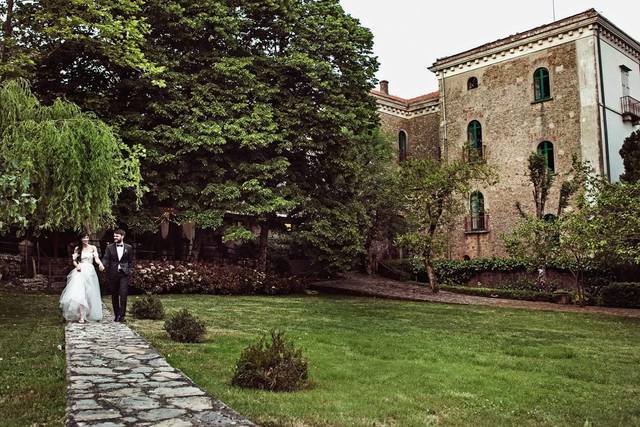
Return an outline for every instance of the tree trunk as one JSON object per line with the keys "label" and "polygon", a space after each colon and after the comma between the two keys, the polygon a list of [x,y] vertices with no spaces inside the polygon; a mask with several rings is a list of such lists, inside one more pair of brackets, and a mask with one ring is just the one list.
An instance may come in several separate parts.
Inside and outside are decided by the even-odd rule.
{"label": "tree trunk", "polygon": [[257,269],[262,272],[266,272],[267,262],[268,237],[269,233],[269,225],[267,221],[261,223],[259,242],[259,251],[257,263]]}
{"label": "tree trunk", "polygon": [[584,291],[584,276],[582,271],[578,271],[576,275],[575,276],[576,280],[577,296],[578,296],[577,300],[578,304],[582,306],[586,305],[586,297]]}
{"label": "tree trunk", "polygon": [[432,264],[430,259],[425,259],[425,265],[428,278],[431,289],[433,293],[438,293],[439,291],[437,280],[437,279],[433,270]]}
{"label": "tree trunk", "polygon": [[3,36],[2,45],[0,48],[0,63],[5,63],[7,59],[8,55],[8,47],[9,41],[12,37],[13,23],[12,23],[14,4],[14,0],[7,0],[7,5],[6,18],[3,24]]}

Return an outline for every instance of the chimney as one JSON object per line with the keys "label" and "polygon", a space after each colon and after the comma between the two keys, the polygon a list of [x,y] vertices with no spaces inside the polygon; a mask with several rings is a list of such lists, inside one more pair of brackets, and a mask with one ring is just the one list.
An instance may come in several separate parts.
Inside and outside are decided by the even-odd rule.
{"label": "chimney", "polygon": [[381,80],[380,83],[380,91],[385,94],[388,95],[389,95],[389,82],[386,80]]}

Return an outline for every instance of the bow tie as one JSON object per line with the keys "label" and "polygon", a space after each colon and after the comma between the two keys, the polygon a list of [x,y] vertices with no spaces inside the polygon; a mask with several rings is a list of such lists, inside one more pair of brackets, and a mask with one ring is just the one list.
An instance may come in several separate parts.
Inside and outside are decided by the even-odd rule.
{"label": "bow tie", "polygon": [[119,247],[123,247],[125,245],[121,244],[118,244],[115,246]]}

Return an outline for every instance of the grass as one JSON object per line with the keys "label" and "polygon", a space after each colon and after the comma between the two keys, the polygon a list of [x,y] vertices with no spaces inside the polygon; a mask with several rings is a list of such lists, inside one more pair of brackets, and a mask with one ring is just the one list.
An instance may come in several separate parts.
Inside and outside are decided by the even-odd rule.
{"label": "grass", "polygon": [[0,292],[0,411],[1,417],[0,426],[35,426],[62,425],[65,413],[66,397],[65,375],[64,326],[57,304],[58,296],[19,294]]}
{"label": "grass", "polygon": [[[171,364],[181,369],[197,383],[241,413],[264,426],[360,426],[495,425],[551,426],[562,425],[640,425],[640,321],[605,316],[407,302],[340,296],[254,297],[187,296],[161,296],[168,314],[186,306],[206,322],[208,329],[206,341],[200,344],[179,344],[170,341],[162,329],[163,321],[132,320],[130,324],[166,355]],[[311,389],[293,393],[272,393],[238,388],[230,385],[234,365],[243,349],[271,328],[281,328],[301,346],[310,362]]]}

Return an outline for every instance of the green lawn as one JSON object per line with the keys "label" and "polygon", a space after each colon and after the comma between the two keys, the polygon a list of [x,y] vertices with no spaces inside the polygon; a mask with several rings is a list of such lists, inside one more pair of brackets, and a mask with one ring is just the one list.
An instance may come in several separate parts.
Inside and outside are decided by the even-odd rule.
{"label": "green lawn", "polygon": [[0,291],[0,425],[5,426],[62,425],[65,413],[66,397],[65,374],[65,355],[63,346],[64,342],[64,326],[57,304],[58,296],[41,295],[11,294]]}
{"label": "green lawn", "polygon": [[[134,321],[130,323],[166,355],[170,363],[187,373],[192,379],[241,413],[266,426],[423,426],[432,424],[451,425],[518,425],[625,426],[640,425],[640,321],[604,316],[406,302],[365,298],[327,296],[276,297],[163,296],[162,300],[169,313],[186,306],[207,322],[208,330],[207,342],[199,344],[178,344],[170,342],[162,330],[162,321]],[[271,328],[282,328],[304,349],[309,361],[314,388],[301,392],[280,394],[241,389],[229,385],[233,369],[241,350]]]}

